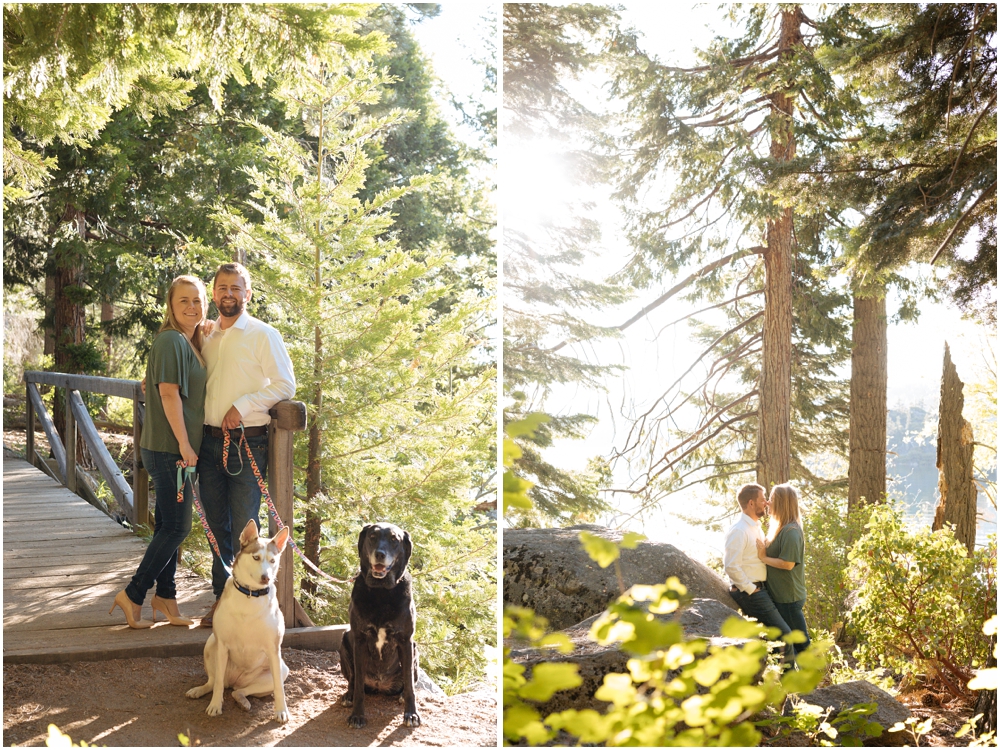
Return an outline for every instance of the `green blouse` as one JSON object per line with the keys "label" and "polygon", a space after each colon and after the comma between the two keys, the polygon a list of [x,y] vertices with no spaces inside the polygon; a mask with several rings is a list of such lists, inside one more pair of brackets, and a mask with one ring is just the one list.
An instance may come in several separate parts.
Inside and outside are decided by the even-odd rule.
{"label": "green blouse", "polygon": [[177,384],[182,401],[182,410],[189,441],[195,453],[199,452],[203,434],[207,372],[186,338],[179,331],[167,330],[157,334],[152,346],[146,370],[146,412],[139,446],[154,451],[180,454],[179,444],[165,415],[158,388],[159,383]]}
{"label": "green blouse", "polygon": [[804,537],[802,529],[798,522],[792,521],[784,525],[766,548],[766,556],[797,563],[791,570],[785,570],[769,565],[767,571],[767,586],[773,600],[780,603],[790,603],[806,599],[804,564]]}

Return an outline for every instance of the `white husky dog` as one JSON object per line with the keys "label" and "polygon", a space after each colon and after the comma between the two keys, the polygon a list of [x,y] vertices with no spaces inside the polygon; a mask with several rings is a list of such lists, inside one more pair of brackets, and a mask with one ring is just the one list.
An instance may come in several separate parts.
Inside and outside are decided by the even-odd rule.
{"label": "white husky dog", "polygon": [[[280,650],[285,628],[283,617],[278,605],[274,584],[282,552],[288,540],[289,528],[284,528],[271,540],[259,537],[255,522],[251,519],[240,535],[240,552],[235,556],[232,575],[226,583],[213,619],[213,631],[204,648],[204,661],[208,678],[206,684],[187,690],[187,698],[199,698],[211,691],[212,697],[206,713],[211,717],[222,714],[224,688],[233,687],[233,699],[245,710],[251,709],[246,696],[263,696],[274,693],[274,719],[282,724],[289,720],[284,693],[283,684],[290,671],[281,657]],[[273,679],[275,674],[280,674],[280,680]]]}

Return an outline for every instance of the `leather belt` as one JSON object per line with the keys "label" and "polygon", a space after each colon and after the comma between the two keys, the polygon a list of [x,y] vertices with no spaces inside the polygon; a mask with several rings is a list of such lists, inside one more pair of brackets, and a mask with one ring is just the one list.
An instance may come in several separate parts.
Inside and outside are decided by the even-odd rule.
{"label": "leather belt", "polygon": [[[252,437],[268,434],[268,425],[245,427],[242,432],[246,437]],[[224,438],[225,432],[222,428],[209,425],[204,425],[204,433],[220,439]],[[231,436],[239,436],[241,431],[237,428],[229,431]]]}

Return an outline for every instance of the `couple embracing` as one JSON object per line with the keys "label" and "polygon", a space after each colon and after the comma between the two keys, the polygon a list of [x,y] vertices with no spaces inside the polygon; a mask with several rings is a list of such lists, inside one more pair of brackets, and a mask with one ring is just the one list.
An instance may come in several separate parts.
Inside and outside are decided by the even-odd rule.
{"label": "couple embracing", "polygon": [[[755,618],[764,625],[778,628],[783,636],[796,629],[806,636],[806,641],[785,649],[785,665],[791,666],[794,656],[809,647],[809,638],[803,612],[806,596],[804,564],[804,539],[796,490],[789,483],[774,486],[769,499],[761,484],[747,484],[740,489],[737,498],[742,513],[725,537],[724,568],[732,582],[731,595],[745,615]],[[770,528],[766,540],[762,531],[760,520],[771,514]]]}
{"label": "couple embracing", "polygon": [[[252,296],[251,278],[246,268],[237,263],[221,264],[214,275],[212,297],[220,314],[217,322],[206,321],[208,302],[205,284],[193,275],[175,277],[167,294],[166,317],[152,345],[145,374],[146,414],[140,441],[142,461],[155,487],[155,532],[129,585],[116,595],[112,608],[121,607],[130,628],[151,628],[158,611],[172,624],[188,626],[194,622],[180,615],[176,599],[175,575],[179,548],[192,528],[193,482],[180,480],[182,469],[195,468],[199,476],[200,496],[206,518],[217,541],[222,558],[213,553],[213,589],[218,603],[239,545],[239,535],[250,519],[257,521],[262,494],[246,453],[245,441],[263,478],[267,477],[269,408],[294,396],[296,384],[291,362],[278,330],[250,316],[244,308]],[[155,583],[156,591],[151,601],[153,621],[143,620],[141,612],[145,596]],[[215,604],[201,625],[211,626]],[[229,443],[228,455],[223,458],[225,443]]]}

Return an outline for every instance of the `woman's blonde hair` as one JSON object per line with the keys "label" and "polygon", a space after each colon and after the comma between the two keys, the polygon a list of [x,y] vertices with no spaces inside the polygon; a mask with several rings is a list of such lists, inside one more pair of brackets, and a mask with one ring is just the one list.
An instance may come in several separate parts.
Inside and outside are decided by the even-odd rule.
{"label": "woman's blonde hair", "polygon": [[[183,334],[183,330],[173,313],[172,304],[177,288],[184,283],[196,288],[201,299],[203,312],[202,323],[208,308],[206,287],[202,280],[192,275],[182,275],[175,278],[172,282],[167,292],[166,315],[159,331],[173,330]],[[190,341],[193,350],[201,363],[205,364],[202,354],[203,336],[202,327],[200,323],[195,329]]]}
{"label": "woman's blonde hair", "polygon": [[768,541],[773,540],[782,527],[786,524],[793,521],[801,523],[801,519],[797,492],[791,484],[780,484],[772,488],[770,499],[770,514],[773,520],[768,533]]}

